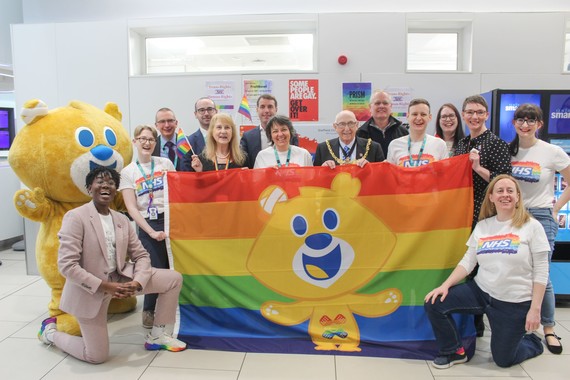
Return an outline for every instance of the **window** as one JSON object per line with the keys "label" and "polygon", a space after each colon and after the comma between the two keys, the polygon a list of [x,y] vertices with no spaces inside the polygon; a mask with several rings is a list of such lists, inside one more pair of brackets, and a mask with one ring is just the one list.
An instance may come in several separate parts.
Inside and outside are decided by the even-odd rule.
{"label": "window", "polygon": [[317,19],[315,15],[275,15],[262,17],[254,15],[247,16],[210,17],[158,20],[163,25],[130,25],[130,41],[131,75],[178,73],[214,73],[303,72],[312,72],[316,70],[316,41]]}
{"label": "window", "polygon": [[471,68],[471,21],[463,21],[448,19],[430,19],[418,18],[413,14],[408,17],[407,24],[407,71],[454,72],[469,72]]}

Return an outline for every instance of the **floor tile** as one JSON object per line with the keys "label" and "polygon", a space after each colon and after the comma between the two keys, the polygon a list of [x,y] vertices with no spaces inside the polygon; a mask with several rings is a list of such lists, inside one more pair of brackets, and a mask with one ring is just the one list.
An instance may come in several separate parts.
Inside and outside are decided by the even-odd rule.
{"label": "floor tile", "polygon": [[196,350],[189,349],[178,353],[161,352],[150,366],[155,367],[185,368],[190,369],[218,370],[227,371],[239,371],[242,367],[246,354],[242,352],[210,351],[206,350]]}
{"label": "floor tile", "polygon": [[2,364],[0,371],[0,377],[3,379],[39,379],[54,368],[64,359],[66,355],[55,347],[49,347],[41,343],[37,340],[13,338],[8,338],[0,342],[0,356]]}
{"label": "floor tile", "polygon": [[567,356],[561,355],[542,355],[542,356],[522,363],[521,366],[533,380],[565,380],[570,378],[569,371],[569,362]]}
{"label": "floor tile", "polygon": [[16,333],[24,327],[26,326],[26,322],[11,322],[5,321],[1,323],[0,324],[0,341],[1,341],[10,336],[11,336]]}
{"label": "floor tile", "polygon": [[169,380],[238,380],[239,371],[200,370],[194,369],[174,368],[149,367],[140,378],[140,380],[155,380],[159,378],[166,378]]}
{"label": "floor tile", "polygon": [[30,322],[47,311],[47,307],[50,297],[48,296],[22,296],[12,295],[8,297],[0,300],[0,310],[3,310],[0,314],[0,321]]}
{"label": "floor tile", "polygon": [[371,379],[380,378],[379,373],[383,379],[414,380],[433,379],[431,372],[425,360],[396,359],[350,356],[336,356],[336,380]]}
{"label": "floor tile", "polygon": [[239,380],[265,380],[269,379],[276,380],[326,380],[335,378],[335,356],[315,355],[279,354],[247,353],[242,369],[240,373]]}
{"label": "floor tile", "polygon": [[21,286],[19,290],[14,294],[20,296],[36,296],[41,295],[46,296],[50,296],[51,290],[44,280],[40,277],[37,277],[37,280],[26,284],[26,285]]}

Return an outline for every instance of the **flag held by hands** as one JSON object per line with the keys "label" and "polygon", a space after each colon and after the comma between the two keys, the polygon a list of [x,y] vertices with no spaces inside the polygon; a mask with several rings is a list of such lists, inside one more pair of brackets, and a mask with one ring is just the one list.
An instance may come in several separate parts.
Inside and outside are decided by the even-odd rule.
{"label": "flag held by hands", "polygon": [[180,127],[177,132],[176,145],[177,147],[176,152],[180,159],[181,158],[189,152],[193,150],[187,138],[183,132],[183,131]]}

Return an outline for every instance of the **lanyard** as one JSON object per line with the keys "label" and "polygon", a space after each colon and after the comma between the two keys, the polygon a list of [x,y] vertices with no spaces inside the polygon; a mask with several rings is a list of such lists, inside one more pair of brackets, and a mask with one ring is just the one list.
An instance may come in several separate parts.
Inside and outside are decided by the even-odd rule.
{"label": "lanyard", "polygon": [[343,160],[345,161],[349,161],[355,149],[356,145],[356,140],[355,138],[354,142],[350,148],[348,152],[346,152],[344,148],[341,145],[341,152],[343,156]]}
{"label": "lanyard", "polygon": [[[421,161],[420,161],[424,150],[427,138],[425,134],[423,140],[416,162],[412,160],[411,145],[411,137],[408,138],[408,154],[410,167],[419,166]],[[415,162],[418,165],[414,165]]]}
{"label": "lanyard", "polygon": [[150,209],[152,205],[153,199],[153,193],[154,171],[154,161],[151,157],[151,171],[149,175],[147,176],[144,171],[138,160],[137,159],[136,163],[140,171],[147,186],[149,193],[148,192],[149,198],[149,202],[148,209]]}
{"label": "lanyard", "polygon": [[[274,147],[274,152],[278,168],[280,168],[282,165],[280,160],[278,154],[276,147]],[[285,166],[288,167],[289,165],[291,153],[291,146],[289,145]]]}
{"label": "lanyard", "polygon": [[[230,159],[228,156],[225,166],[225,170],[228,170],[229,165],[230,161]],[[216,171],[220,170],[218,168],[219,165],[217,161],[217,157],[215,163],[214,167],[215,165],[215,169]]]}

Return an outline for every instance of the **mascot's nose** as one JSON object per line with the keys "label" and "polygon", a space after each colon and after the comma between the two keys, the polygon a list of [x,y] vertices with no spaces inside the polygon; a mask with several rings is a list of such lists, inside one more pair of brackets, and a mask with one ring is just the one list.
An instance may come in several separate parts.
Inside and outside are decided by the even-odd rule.
{"label": "mascot's nose", "polygon": [[320,250],[325,248],[329,246],[332,240],[332,236],[330,234],[324,233],[317,233],[319,234],[315,234],[308,236],[305,240],[305,244],[310,248],[314,250]]}
{"label": "mascot's nose", "polygon": [[113,149],[107,146],[103,145],[99,145],[91,149],[91,153],[98,159],[102,161],[104,161],[110,158],[113,154]]}

